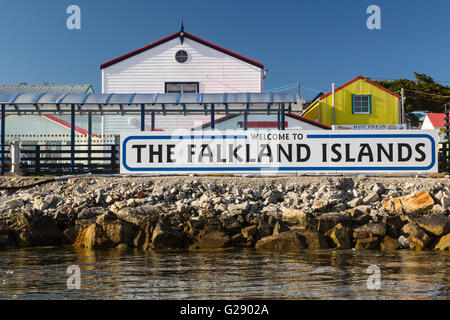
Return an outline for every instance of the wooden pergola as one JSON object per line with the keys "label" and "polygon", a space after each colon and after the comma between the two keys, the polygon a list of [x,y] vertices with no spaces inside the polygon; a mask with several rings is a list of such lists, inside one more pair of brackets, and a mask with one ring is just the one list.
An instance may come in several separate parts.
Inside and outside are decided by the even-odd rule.
{"label": "wooden pergola", "polygon": [[5,148],[5,115],[42,115],[46,114],[57,115],[71,115],[71,163],[74,163],[75,137],[75,121],[77,115],[88,115],[88,151],[92,144],[92,114],[102,115],[115,114],[122,115],[139,114],[141,118],[141,131],[145,131],[145,114],[151,114],[151,130],[155,131],[155,114],[181,114],[186,115],[203,113],[211,116],[210,128],[215,129],[215,114],[244,114],[244,120],[243,128],[247,131],[247,116],[252,113],[263,113],[272,114],[277,113],[278,125],[279,130],[285,130],[285,114],[291,112],[291,105],[296,102],[295,94],[283,93],[231,93],[209,94],[174,94],[166,93],[144,94],[139,93],[125,94],[110,93],[106,94],[67,94],[61,95],[48,93],[36,94],[22,94],[0,94],[1,118],[1,158],[4,163],[6,153]]}

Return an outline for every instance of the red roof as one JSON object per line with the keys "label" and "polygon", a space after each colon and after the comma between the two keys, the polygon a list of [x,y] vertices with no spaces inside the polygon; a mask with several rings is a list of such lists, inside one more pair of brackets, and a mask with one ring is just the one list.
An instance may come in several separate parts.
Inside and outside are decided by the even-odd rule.
{"label": "red roof", "polygon": [[[71,124],[70,123],[56,117],[51,115],[44,115],[44,117],[48,118],[48,119],[60,124],[68,128],[71,128]],[[88,135],[88,131],[81,128],[77,126],[75,126],[75,131],[83,135]]]}
{"label": "red roof", "polygon": [[424,116],[427,117],[429,119],[433,127],[437,128],[440,127],[444,127],[445,125],[445,113],[428,113]]}
{"label": "red roof", "polygon": [[[180,37],[180,32],[176,33],[143,47],[123,55],[119,57],[104,63],[100,65],[101,70],[102,69],[112,65],[148,50],[171,40]],[[183,36],[197,42],[214,49],[234,57],[238,59],[258,67],[263,69],[264,65],[251,59],[245,57],[236,53],[211,43],[188,33],[184,32]]]}
{"label": "red roof", "polygon": [[[362,76],[359,76],[355,78],[340,86],[336,88],[335,89],[335,93],[340,90],[354,82],[361,79],[390,94],[398,98],[400,98],[401,97],[397,94],[377,84],[369,79]],[[331,91],[327,93],[321,96],[320,96],[319,100],[321,100],[326,97],[332,94],[332,91]]]}

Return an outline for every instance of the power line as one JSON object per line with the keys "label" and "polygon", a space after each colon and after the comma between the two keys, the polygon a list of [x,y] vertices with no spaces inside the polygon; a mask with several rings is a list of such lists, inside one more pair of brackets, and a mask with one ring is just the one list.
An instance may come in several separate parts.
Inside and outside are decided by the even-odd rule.
{"label": "power line", "polygon": [[446,98],[450,98],[450,96],[443,95],[431,93],[427,93],[427,92],[420,91],[408,89],[405,88],[404,90],[407,91],[414,93],[424,94],[427,95],[438,96]]}
{"label": "power line", "polygon": [[286,89],[293,88],[298,86],[298,83],[296,82],[294,83],[288,84],[283,86],[267,90],[265,91],[274,91],[282,89]]}
{"label": "power line", "polygon": [[[402,78],[397,79],[387,78],[381,78],[367,77],[374,80],[388,80],[390,81],[399,80]],[[450,80],[432,80],[436,83],[450,83]],[[406,79],[410,81],[414,81],[415,80]]]}
{"label": "power line", "polygon": [[[298,82],[294,82],[296,83],[287,84],[287,85],[271,89],[265,90],[267,92],[273,92],[282,91],[290,89],[297,88],[298,86]],[[319,90],[312,88],[307,87],[303,85],[301,85],[301,89],[304,89],[315,92],[322,92],[322,90]]]}

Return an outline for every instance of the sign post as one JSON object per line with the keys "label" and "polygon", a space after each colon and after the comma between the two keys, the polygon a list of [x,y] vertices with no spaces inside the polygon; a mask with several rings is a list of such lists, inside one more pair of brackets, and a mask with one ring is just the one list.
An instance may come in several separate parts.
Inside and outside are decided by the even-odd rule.
{"label": "sign post", "polygon": [[367,131],[358,130],[344,131],[262,130],[202,131],[196,132],[179,130],[170,132],[125,132],[121,134],[121,173],[174,174],[202,173],[257,174],[316,173],[392,173],[396,172],[435,173],[438,169],[437,151],[438,133],[434,130],[400,130]]}

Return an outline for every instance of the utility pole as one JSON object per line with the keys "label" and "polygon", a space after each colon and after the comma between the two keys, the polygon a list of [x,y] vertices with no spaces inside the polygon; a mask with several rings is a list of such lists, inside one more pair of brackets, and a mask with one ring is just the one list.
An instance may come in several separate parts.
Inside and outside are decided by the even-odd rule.
{"label": "utility pole", "polygon": [[401,110],[402,116],[401,114],[402,119],[401,120],[402,124],[406,124],[405,106],[406,96],[405,98],[404,88],[401,88]]}
{"label": "utility pole", "polygon": [[303,109],[303,104],[301,98],[300,92],[301,88],[301,86],[300,82],[297,82],[297,103],[300,108],[300,111],[304,110]]}
{"label": "utility pole", "polygon": [[333,129],[334,129],[335,124],[336,126],[335,119],[336,121],[335,116],[335,83],[332,83],[332,115],[333,119],[332,117]]}

